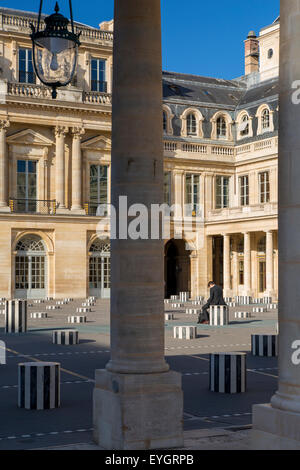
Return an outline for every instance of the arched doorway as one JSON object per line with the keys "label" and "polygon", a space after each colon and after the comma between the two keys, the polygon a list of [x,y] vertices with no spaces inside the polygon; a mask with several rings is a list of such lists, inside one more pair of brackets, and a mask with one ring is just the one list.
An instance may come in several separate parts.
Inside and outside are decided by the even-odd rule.
{"label": "arched doorway", "polygon": [[185,292],[190,291],[190,251],[186,250],[186,244],[184,240],[178,240],[172,239],[165,245],[165,298],[168,298],[172,295],[178,295],[179,292]]}
{"label": "arched doorway", "polygon": [[94,296],[100,298],[110,298],[110,243],[106,241],[100,240],[98,239],[92,243],[89,253],[89,295]]}
{"label": "arched doorway", "polygon": [[47,295],[47,267],[46,265],[47,261],[45,245],[41,237],[34,235],[28,235],[19,240],[16,246],[15,267],[15,288],[14,297],[32,299],[45,298]]}

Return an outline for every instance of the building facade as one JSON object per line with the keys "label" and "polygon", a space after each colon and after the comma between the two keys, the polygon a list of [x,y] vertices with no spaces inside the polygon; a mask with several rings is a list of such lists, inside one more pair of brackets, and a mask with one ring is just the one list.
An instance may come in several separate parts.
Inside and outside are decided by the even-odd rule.
{"label": "building facade", "polygon": [[[71,85],[58,91],[58,99],[51,100],[51,91],[39,83],[33,71],[29,23],[37,21],[36,15],[0,7],[0,297],[34,298],[47,297],[84,297],[92,295],[108,299],[110,284],[110,227],[96,214],[99,203],[110,203],[111,108],[113,22],[101,23],[99,29],[76,23],[76,29],[82,31],[77,70]],[[245,76],[234,80],[224,80],[167,72],[163,72],[163,115],[165,178],[164,195],[166,204],[171,205],[170,232],[165,241],[165,296],[188,290],[192,296],[207,294],[207,281],[213,279],[224,287],[225,295],[277,296],[277,186],[279,23],[278,18],[273,24],[261,30],[259,38],[251,31],[245,42]]]}

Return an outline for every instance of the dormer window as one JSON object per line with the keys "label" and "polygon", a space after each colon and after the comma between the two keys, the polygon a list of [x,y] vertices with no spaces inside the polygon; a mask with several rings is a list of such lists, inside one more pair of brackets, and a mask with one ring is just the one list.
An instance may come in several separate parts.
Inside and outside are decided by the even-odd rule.
{"label": "dormer window", "polygon": [[270,113],[268,109],[264,109],[264,111],[262,113],[262,129],[265,130],[269,129],[270,127]]}
{"label": "dormer window", "polygon": [[197,123],[195,115],[192,113],[190,113],[187,117],[187,135],[196,135],[197,133]]}
{"label": "dormer window", "polygon": [[227,135],[227,127],[225,118],[222,116],[217,119],[217,138],[222,139],[222,138],[225,139]]}
{"label": "dormer window", "polygon": [[242,121],[240,127],[240,132],[241,136],[247,136],[249,133],[249,120],[247,115],[244,115],[242,119]]}
{"label": "dormer window", "polygon": [[167,132],[167,116],[165,111],[163,111],[163,131],[166,132]]}

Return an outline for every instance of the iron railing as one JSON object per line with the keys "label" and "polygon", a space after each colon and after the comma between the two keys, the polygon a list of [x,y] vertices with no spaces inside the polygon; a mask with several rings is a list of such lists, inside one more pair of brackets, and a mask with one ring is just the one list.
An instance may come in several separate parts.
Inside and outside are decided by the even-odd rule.
{"label": "iron railing", "polygon": [[39,214],[50,215],[56,215],[56,200],[41,200],[31,199],[9,198],[9,205],[12,213],[18,213]]}

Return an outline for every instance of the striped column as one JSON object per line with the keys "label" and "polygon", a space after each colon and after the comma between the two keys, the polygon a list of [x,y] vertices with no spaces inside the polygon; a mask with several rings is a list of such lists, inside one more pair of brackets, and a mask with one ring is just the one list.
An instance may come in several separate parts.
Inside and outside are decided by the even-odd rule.
{"label": "striped column", "polygon": [[238,319],[251,318],[251,313],[249,312],[235,312],[234,316],[235,316],[236,319]]}
{"label": "striped column", "polygon": [[27,300],[12,300],[6,301],[5,310],[5,333],[23,333],[27,331]]}
{"label": "striped column", "polygon": [[175,326],[173,329],[173,335],[175,339],[186,339],[188,340],[193,339],[197,337],[197,327],[193,326]]}
{"label": "striped column", "polygon": [[215,353],[210,355],[210,364],[209,387],[210,391],[221,393],[230,393],[228,394],[243,393],[246,391],[246,353]]}
{"label": "striped column", "polygon": [[47,318],[47,312],[32,312],[30,315],[31,318],[36,319],[43,319]]}
{"label": "striped column", "polygon": [[272,297],[268,297],[266,296],[262,298],[262,303],[267,304],[271,304],[272,302]]}
{"label": "striped column", "polygon": [[186,309],[186,314],[190,314],[199,315],[202,311],[201,309],[197,309],[191,308],[193,309]]}
{"label": "striped column", "polygon": [[253,312],[256,313],[262,313],[267,311],[268,310],[264,307],[253,307]]}
{"label": "striped column", "polygon": [[185,306],[181,303],[174,303],[170,305],[172,306],[170,307],[175,308],[182,308]]}
{"label": "striped column", "polygon": [[66,345],[71,345],[78,344],[79,342],[78,330],[58,330],[53,332],[53,344]]}
{"label": "striped column", "polygon": [[243,305],[248,305],[252,303],[252,299],[251,296],[236,296],[235,299],[238,304]]}
{"label": "striped column", "polygon": [[85,323],[86,321],[86,316],[68,316],[68,323]]}
{"label": "striped column", "polygon": [[214,306],[210,306],[209,313],[210,321],[210,325],[213,326],[221,326],[228,325],[229,321],[229,310],[227,306],[220,305],[216,305]]}
{"label": "striped column", "polygon": [[91,308],[89,307],[80,307],[76,309],[76,312],[79,313],[87,313],[91,312]]}
{"label": "striped column", "polygon": [[181,302],[187,302],[189,299],[189,292],[180,292],[179,294],[179,298]]}
{"label": "striped column", "polygon": [[266,357],[276,357],[278,354],[278,335],[263,335],[257,334],[259,335],[251,335],[251,351],[253,356]]}
{"label": "striped column", "polygon": [[165,319],[166,321],[170,320],[174,320],[174,315],[169,313],[166,313],[165,315]]}
{"label": "striped column", "polygon": [[18,405],[20,408],[40,410],[58,408],[60,405],[60,364],[51,362],[27,362],[18,365]]}

